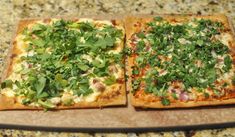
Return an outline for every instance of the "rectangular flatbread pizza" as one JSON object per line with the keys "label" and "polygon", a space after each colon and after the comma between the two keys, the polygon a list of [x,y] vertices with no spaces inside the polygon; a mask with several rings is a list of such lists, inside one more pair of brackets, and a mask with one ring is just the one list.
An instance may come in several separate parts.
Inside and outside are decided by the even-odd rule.
{"label": "rectangular flatbread pizza", "polygon": [[128,84],[128,88],[131,92],[131,102],[133,106],[147,108],[165,108],[190,107],[229,104],[235,104],[235,77],[234,73],[235,69],[235,58],[234,53],[235,43],[232,29],[226,16],[222,15],[203,16],[189,15],[164,15],[166,16],[146,17],[141,16],[133,17],[127,17],[126,22],[126,37],[128,58],[127,63],[127,72],[129,77]]}
{"label": "rectangular flatbread pizza", "polygon": [[42,19],[22,20],[19,24],[16,37],[14,39],[13,45],[6,69],[4,79],[2,77],[0,97],[0,110],[11,109],[56,109],[79,108],[101,107],[108,106],[122,105],[126,104],[126,97],[124,75],[124,61],[122,52],[124,44],[124,37],[125,35],[124,24],[122,20],[103,20],[86,18],[74,19]]}

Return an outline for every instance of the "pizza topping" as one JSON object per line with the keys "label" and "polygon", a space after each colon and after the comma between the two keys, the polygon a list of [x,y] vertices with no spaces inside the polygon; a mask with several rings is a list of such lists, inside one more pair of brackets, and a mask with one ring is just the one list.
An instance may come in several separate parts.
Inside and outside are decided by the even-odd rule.
{"label": "pizza topping", "polygon": [[[227,34],[222,36],[224,28],[222,23],[220,22],[203,19],[193,19],[187,22],[179,23],[175,20],[174,22],[169,22],[160,17],[156,17],[149,23],[145,24],[148,28],[145,32],[142,30],[133,35],[129,42],[131,45],[131,54],[134,58],[134,65],[132,68],[132,74],[133,78],[132,85],[133,93],[138,90],[143,90],[147,93],[151,93],[157,97],[161,98],[163,105],[169,105],[171,101],[167,101],[170,96],[181,101],[186,101],[195,99],[203,94],[207,99],[213,93],[219,97],[219,92],[229,87],[231,84],[221,85],[216,85],[216,80],[221,79],[229,81],[227,75],[233,76],[235,72],[231,71],[233,65],[232,58],[229,54],[229,48],[228,41],[231,36]],[[141,82],[145,82],[144,86],[139,87]],[[202,89],[200,90],[190,90],[193,88]],[[178,86],[174,85],[176,80],[178,82]],[[207,88],[212,89],[214,90],[207,90]],[[147,71],[143,71],[148,67]],[[181,91],[179,93],[175,91]]]}
{"label": "pizza topping", "polygon": [[[34,103],[46,108],[52,108],[61,103],[64,105],[73,105],[75,97],[83,97],[85,101],[95,101],[98,95],[102,92],[109,86],[115,84],[117,79],[122,78],[121,70],[122,62],[122,52],[116,45],[122,41],[123,36],[122,32],[124,28],[119,28],[108,22],[88,20],[90,21],[81,21],[83,20],[75,21],[53,20],[49,23],[38,23],[30,25],[18,36],[16,40],[18,49],[22,49],[22,53],[13,58],[13,61],[17,59],[19,60],[18,67],[14,66],[13,71],[5,82],[2,83],[2,89],[7,88],[11,88],[10,85],[15,85],[17,88],[13,90],[16,96],[24,96],[23,103],[27,105]],[[91,83],[90,80],[96,78],[99,80],[95,83]]]}
{"label": "pizza topping", "polygon": [[55,105],[57,105],[61,102],[61,98],[57,97],[54,97],[50,99],[51,103]]}
{"label": "pizza topping", "polygon": [[187,92],[184,92],[180,93],[179,99],[182,101],[188,101],[189,100],[189,96]]}

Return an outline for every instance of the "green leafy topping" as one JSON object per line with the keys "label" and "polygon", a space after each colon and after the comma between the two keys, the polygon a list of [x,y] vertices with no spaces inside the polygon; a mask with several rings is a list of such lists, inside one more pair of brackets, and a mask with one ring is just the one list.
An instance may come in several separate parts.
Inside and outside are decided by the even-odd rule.
{"label": "green leafy topping", "polygon": [[135,92],[138,88],[139,90],[141,80],[137,79],[136,81],[136,79],[132,81],[132,92]]}
{"label": "green leafy topping", "polygon": [[226,56],[224,59],[224,64],[225,66],[223,68],[225,72],[228,72],[232,67],[232,58],[231,60],[230,56]]}
{"label": "green leafy topping", "polygon": [[51,102],[47,101],[38,100],[38,104],[39,104],[44,107],[44,108],[49,109],[55,108],[55,104],[54,106]]}
{"label": "green leafy topping", "polygon": [[140,73],[137,67],[132,67],[132,75],[136,75],[140,74]]}
{"label": "green leafy topping", "polygon": [[221,94],[219,90],[215,89],[214,88],[213,92],[215,95],[219,97]]}
{"label": "green leafy topping", "polygon": [[1,87],[2,89],[7,88],[12,88],[13,82],[12,80],[6,80],[1,83]]}
{"label": "green leafy topping", "polygon": [[[229,72],[232,67],[232,60],[229,54],[228,46],[224,45],[220,40],[215,38],[215,36],[220,34],[224,29],[222,24],[223,23],[204,19],[197,19],[179,24],[172,24],[160,17],[155,17],[154,20],[148,23],[148,30],[141,30],[134,35],[138,40],[131,50],[133,51],[131,55],[135,55],[134,62],[135,66],[132,67],[132,75],[136,75],[136,76],[132,83],[133,90],[138,90],[139,79],[142,79],[145,84],[144,91],[147,93],[151,93],[163,99],[162,100],[162,104],[169,105],[170,101],[166,98],[171,95],[175,99],[177,99],[177,95],[168,93],[168,88],[174,81],[178,81],[182,83],[182,90],[189,93],[191,88],[203,89],[208,88],[214,89],[213,88],[217,79],[222,77],[224,73]],[[221,65],[219,57],[224,55],[226,55],[223,60],[223,68],[217,66]],[[142,75],[145,77],[138,76],[140,70],[145,70],[147,67],[147,71]],[[210,95],[204,91],[201,91],[207,99]],[[221,88],[226,88],[228,85],[222,86],[221,84]],[[213,91],[217,94],[216,90]]]}
{"label": "green leafy topping", "polygon": [[[13,82],[9,80],[6,81],[1,84],[1,88],[11,87],[14,83],[17,87],[15,91],[17,95],[23,95],[25,98],[22,103],[26,105],[35,102],[46,108],[54,108],[55,106],[48,100],[53,97],[62,97],[63,93],[65,89],[72,91],[74,95],[81,95],[86,96],[94,92],[90,87],[89,79],[96,77],[101,77],[105,78],[105,84],[110,85],[114,84],[116,82],[116,78],[110,73],[108,68],[112,64],[122,64],[122,59],[123,53],[111,53],[110,51],[116,48],[118,41],[122,40],[123,35],[121,29],[118,29],[111,25],[104,24],[100,28],[92,22],[78,22],[62,20],[59,20],[49,24],[35,24],[30,28],[25,28],[22,34],[25,36],[24,41],[28,43],[27,50],[28,52],[32,52],[34,54],[21,57],[21,60],[27,63],[31,67],[23,66],[19,73],[23,75],[23,80]],[[64,105],[71,105],[72,102],[68,101],[69,102],[63,102]],[[88,58],[84,57],[88,56]]]}
{"label": "green leafy topping", "polygon": [[113,76],[107,77],[104,81],[104,83],[107,85],[111,85],[116,83],[116,79],[115,76],[111,75]]}
{"label": "green leafy topping", "polygon": [[235,75],[232,80],[232,84],[235,85]]}
{"label": "green leafy topping", "polygon": [[164,106],[166,106],[170,105],[170,100],[166,98],[162,98],[162,100],[161,101]]}
{"label": "green leafy topping", "polygon": [[35,81],[34,85],[33,85],[37,92],[37,95],[40,95],[45,87],[46,83],[46,79],[43,77],[39,77],[37,81]]}

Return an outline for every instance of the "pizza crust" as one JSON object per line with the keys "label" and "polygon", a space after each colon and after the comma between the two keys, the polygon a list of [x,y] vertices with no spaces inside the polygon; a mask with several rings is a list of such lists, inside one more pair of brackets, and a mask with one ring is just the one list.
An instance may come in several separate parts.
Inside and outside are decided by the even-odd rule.
{"label": "pizza crust", "polygon": [[[53,109],[57,110],[64,109],[85,108],[100,108],[110,106],[115,106],[126,105],[126,95],[125,82],[116,84],[119,90],[115,90],[115,87],[113,91],[105,91],[100,94],[94,102],[87,102],[81,101],[83,102],[76,103],[70,106],[58,105],[54,108]],[[51,21],[51,19],[24,19],[19,22],[18,27],[15,34],[16,34],[13,39],[12,45],[9,51],[9,53],[5,61],[5,65],[0,82],[7,78],[12,72],[12,68],[16,59],[15,58],[20,52],[16,47],[16,38],[24,29],[26,27],[31,24],[33,24],[40,20],[41,21],[46,23]],[[0,94],[0,110],[26,110],[30,109],[35,110],[40,110],[44,109],[43,107],[29,106],[24,105],[16,101],[17,97],[8,97],[4,95]],[[125,35],[124,25],[124,21],[121,19],[109,19],[109,20],[102,18],[93,18],[95,22],[97,20],[104,21],[102,20],[110,21],[114,24],[112,25],[119,27],[119,29],[122,28],[123,35],[124,33]],[[117,45],[123,49],[124,47],[124,36],[123,36],[120,43]],[[124,78],[124,70],[122,69],[120,74],[122,77],[123,80]],[[76,19],[69,19],[75,21],[80,19],[74,18]],[[108,98],[107,96],[112,96]],[[62,18],[65,19],[67,18]]]}
{"label": "pizza crust", "polygon": [[[226,32],[228,32],[232,37],[232,39],[229,44],[230,54],[232,56],[233,60],[233,65],[235,65],[235,50],[234,52],[235,44],[234,33],[232,26],[229,22],[229,20],[226,16],[221,14],[222,15],[209,15],[205,16],[201,15],[165,15],[145,16],[147,15],[132,16],[126,17],[125,23],[126,31],[127,47],[130,47],[130,44],[128,42],[132,35],[145,27],[146,26],[142,25],[150,21],[156,16],[160,16],[164,18],[164,20],[166,20],[170,22],[185,22],[193,18],[198,18],[209,19],[213,21],[219,21],[223,23]],[[227,98],[222,100],[220,99],[207,100],[199,101],[191,101],[185,102],[177,100],[178,101],[171,102],[171,104],[167,106],[162,105],[161,101],[147,101],[136,97],[130,92],[129,97],[131,101],[131,103],[134,107],[151,108],[183,108],[192,107],[207,106],[220,105],[231,104],[235,104],[235,98],[233,97],[229,99]],[[131,92],[132,89],[131,84],[132,86],[131,80],[132,82],[132,66],[134,66],[134,57],[129,56],[126,62],[126,73],[129,77],[127,83],[127,90]],[[235,86],[231,86],[233,87],[229,87],[234,93],[235,91]],[[147,95],[155,97],[154,95]],[[233,72],[235,68],[233,66]]]}
{"label": "pizza crust", "polygon": [[[84,108],[100,108],[110,106],[118,106],[125,105],[126,103],[126,96],[125,87],[123,84],[120,89],[120,90],[114,92],[119,94],[116,95],[118,96],[115,96],[112,98],[104,100],[105,99],[99,99],[102,98],[102,95],[98,97],[97,101],[91,102],[81,102],[68,106],[59,105],[56,107],[52,109],[56,110],[67,109]],[[9,97],[1,95],[0,96],[0,110],[43,110],[44,108],[42,107],[28,106],[21,104],[17,102],[15,97]]]}

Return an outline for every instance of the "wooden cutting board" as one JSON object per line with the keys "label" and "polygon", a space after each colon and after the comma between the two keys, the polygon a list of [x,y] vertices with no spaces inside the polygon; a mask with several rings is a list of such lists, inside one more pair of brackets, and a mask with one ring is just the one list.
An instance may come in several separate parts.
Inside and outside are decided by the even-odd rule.
{"label": "wooden cutting board", "polygon": [[85,128],[90,129],[96,129],[100,128],[105,129],[115,128],[120,129],[132,129],[141,128],[145,129],[152,128],[158,128],[162,129],[172,127],[189,127],[202,125],[206,125],[228,123],[235,123],[235,105],[218,106],[208,107],[191,108],[183,109],[136,109],[130,105],[129,101],[127,106],[118,107],[114,107],[99,109],[74,109],[70,110],[50,111],[45,112],[36,110],[20,110],[0,111],[0,126],[9,125],[8,127],[16,127],[20,128],[25,126],[30,127],[60,128],[70,129],[68,128],[77,129]]}
{"label": "wooden cutting board", "polygon": [[124,107],[120,107],[97,109],[75,109],[71,110],[51,111],[46,112],[42,111],[33,110],[21,111],[0,111],[0,124],[10,124],[17,125],[30,126],[34,127],[36,126],[62,128],[108,128],[127,128],[165,128],[169,127],[190,126],[200,125],[207,124],[215,124],[231,122],[235,122],[235,105],[214,107],[208,107],[188,109],[172,109],[168,110],[134,109],[128,102],[128,106]]}

